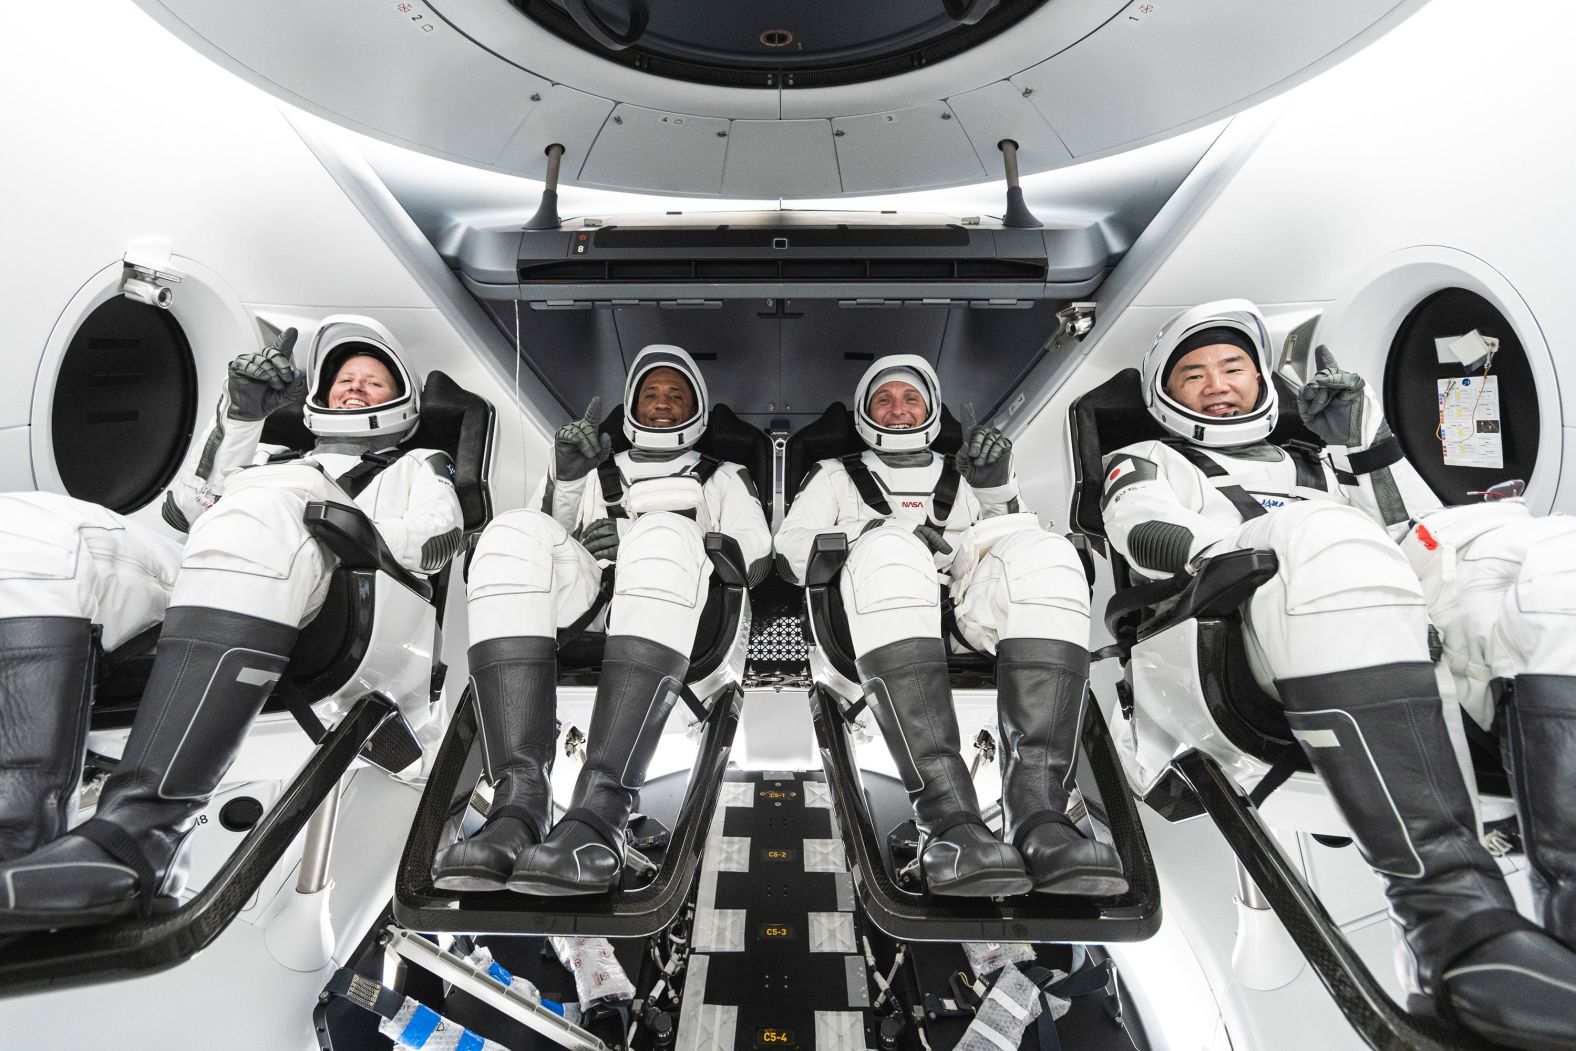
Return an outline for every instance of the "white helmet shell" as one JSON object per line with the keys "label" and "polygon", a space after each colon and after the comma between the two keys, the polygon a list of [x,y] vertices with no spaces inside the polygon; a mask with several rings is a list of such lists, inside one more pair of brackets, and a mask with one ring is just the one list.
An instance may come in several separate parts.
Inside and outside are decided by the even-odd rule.
{"label": "white helmet shell", "polygon": [[[1170,432],[1192,443],[1215,448],[1243,445],[1265,440],[1274,429],[1278,419],[1278,396],[1267,366],[1268,335],[1264,321],[1256,305],[1244,299],[1228,299],[1198,305],[1173,316],[1161,329],[1145,357],[1142,370],[1142,390],[1146,408],[1157,421]],[[1192,335],[1211,328],[1226,328],[1242,334],[1250,345],[1262,380],[1259,401],[1250,411],[1233,417],[1215,417],[1193,412],[1166,394],[1165,386],[1167,366],[1176,349]]]}
{"label": "white helmet shell", "polygon": [[[655,344],[644,347],[636,356],[627,377],[623,403],[623,428],[625,436],[635,448],[650,451],[670,452],[687,450],[696,444],[705,431],[709,414],[709,397],[704,379],[696,363],[684,349],[673,345]],[[639,392],[646,376],[653,370],[660,367],[674,368],[686,377],[695,395],[696,410],[688,420],[673,428],[651,428],[638,423],[635,418],[635,408]]]}
{"label": "white helmet shell", "polygon": [[[318,437],[387,437],[396,442],[410,433],[419,421],[420,389],[400,356],[398,343],[386,327],[369,317],[354,315],[334,315],[324,319],[315,334],[308,360],[308,391],[303,413],[304,425]],[[392,399],[366,408],[332,409],[327,403],[334,379],[346,359],[365,354],[381,361],[393,374],[400,390]]]}
{"label": "white helmet shell", "polygon": [[[875,360],[861,378],[855,392],[855,427],[860,436],[872,450],[887,452],[915,451],[928,448],[939,436],[942,420],[940,383],[934,368],[921,356],[909,354],[886,355]],[[926,402],[928,414],[923,425],[917,428],[886,428],[878,425],[869,413],[869,403],[879,376],[894,369],[903,369],[913,372],[921,382],[921,394]]]}

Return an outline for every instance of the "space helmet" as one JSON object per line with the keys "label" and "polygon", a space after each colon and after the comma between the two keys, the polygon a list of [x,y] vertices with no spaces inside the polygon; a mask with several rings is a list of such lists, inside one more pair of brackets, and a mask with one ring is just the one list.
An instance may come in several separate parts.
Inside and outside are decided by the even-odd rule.
{"label": "space helmet", "polygon": [[[1242,445],[1264,440],[1273,430],[1278,420],[1278,397],[1269,372],[1267,327],[1255,304],[1244,299],[1226,299],[1202,304],[1177,313],[1162,327],[1143,361],[1142,390],[1146,408],[1167,431],[1195,444],[1216,448]],[[1258,401],[1251,410],[1233,417],[1215,417],[1193,412],[1172,398],[1165,390],[1167,376],[1178,360],[1194,349],[1222,342],[1240,346],[1252,355],[1261,377]]]}
{"label": "space helmet", "polygon": [[[931,364],[921,356],[910,354],[885,355],[874,361],[858,383],[855,393],[855,426],[859,435],[871,449],[886,452],[906,452],[928,448],[938,437],[942,423],[940,380]],[[870,415],[869,406],[872,395],[883,383],[901,379],[917,387],[927,407],[927,415],[923,424],[916,428],[888,428],[880,426]]]}
{"label": "space helmet", "polygon": [[[384,437],[397,441],[408,435],[419,422],[420,389],[399,355],[398,343],[386,327],[371,318],[354,315],[334,315],[324,319],[315,335],[308,360],[308,390],[302,418],[307,428],[318,437]],[[394,376],[397,390],[390,400],[367,407],[332,409],[327,403],[335,377],[347,359],[364,354],[382,362]]]}
{"label": "space helmet", "polygon": [[[688,450],[699,440],[706,428],[710,408],[709,397],[704,379],[696,363],[686,351],[675,345],[653,344],[643,348],[636,356],[626,379],[623,404],[623,428],[625,436],[635,448],[650,451],[670,452]],[[672,368],[685,376],[695,396],[696,407],[689,419],[672,428],[651,428],[636,422],[635,409],[640,389],[649,373],[660,367]]]}

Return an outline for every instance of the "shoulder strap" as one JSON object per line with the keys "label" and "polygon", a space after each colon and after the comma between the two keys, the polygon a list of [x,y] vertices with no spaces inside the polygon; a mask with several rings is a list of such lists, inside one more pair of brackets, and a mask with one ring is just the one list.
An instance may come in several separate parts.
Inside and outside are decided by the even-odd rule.
{"label": "shoulder strap", "polygon": [[960,485],[960,475],[951,457],[942,457],[943,465],[932,500],[930,515],[931,522],[939,528],[944,526],[950,516]]}
{"label": "shoulder strap", "polygon": [[842,457],[840,461],[846,470],[862,501],[868,506],[882,516],[889,517],[893,512],[873,474],[863,461],[862,454],[857,453]]}
{"label": "shoulder strap", "polygon": [[699,458],[691,473],[703,487],[711,478],[721,465],[721,460],[702,454],[697,454]]}
{"label": "shoulder strap", "polygon": [[[1230,473],[1221,465],[1193,444],[1179,439],[1166,439],[1165,443],[1182,455],[1205,476],[1213,480],[1230,477]],[[1229,500],[1245,521],[1262,516],[1267,513],[1264,507],[1239,485],[1231,484],[1223,485],[1215,484],[1217,491]]]}
{"label": "shoulder strap", "polygon": [[1328,485],[1318,447],[1296,440],[1283,443],[1281,447],[1292,457],[1295,470],[1295,484],[1300,487],[1322,491],[1328,491]]}
{"label": "shoulder strap", "polygon": [[597,472],[603,498],[609,518],[618,519],[628,517],[623,503],[624,495],[623,479],[614,458],[610,457],[597,466]]}
{"label": "shoulder strap", "polygon": [[369,451],[362,454],[361,461],[335,480],[340,487],[352,498],[359,496],[380,473],[401,457],[397,447],[385,450]]}

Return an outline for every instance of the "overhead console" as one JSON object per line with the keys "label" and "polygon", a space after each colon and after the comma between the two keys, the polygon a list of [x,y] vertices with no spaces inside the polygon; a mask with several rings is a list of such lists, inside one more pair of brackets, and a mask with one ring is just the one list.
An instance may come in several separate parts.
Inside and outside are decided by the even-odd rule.
{"label": "overhead console", "polygon": [[830,298],[849,306],[918,301],[1009,307],[1046,299],[1066,300],[1091,295],[1120,256],[1099,224],[1014,229],[979,217],[820,212],[772,212],[572,219],[556,230],[522,230],[519,226],[459,227],[442,247],[446,260],[479,299],[522,299],[538,309],[645,303],[690,307],[729,299]]}

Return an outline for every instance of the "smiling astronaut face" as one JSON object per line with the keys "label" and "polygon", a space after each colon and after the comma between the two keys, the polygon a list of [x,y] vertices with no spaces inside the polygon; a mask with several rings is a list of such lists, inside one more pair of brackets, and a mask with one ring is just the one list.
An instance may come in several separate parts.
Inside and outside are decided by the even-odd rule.
{"label": "smiling astronaut face", "polygon": [[377,358],[370,355],[356,355],[347,359],[340,368],[330,388],[328,406],[332,409],[345,409],[366,408],[386,402],[398,394],[398,384],[391,370]]}

